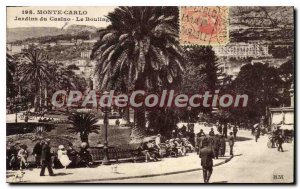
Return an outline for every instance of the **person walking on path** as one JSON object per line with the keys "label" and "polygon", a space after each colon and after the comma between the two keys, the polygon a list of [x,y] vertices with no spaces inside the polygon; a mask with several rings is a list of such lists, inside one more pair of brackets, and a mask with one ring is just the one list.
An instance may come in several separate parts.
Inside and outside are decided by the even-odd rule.
{"label": "person walking on path", "polygon": [[217,133],[214,137],[214,141],[213,148],[216,160],[217,158],[218,160],[220,145],[220,139],[218,134]]}
{"label": "person walking on path", "polygon": [[233,156],[233,152],[234,140],[233,132],[230,132],[229,140],[230,154],[232,156]]}
{"label": "person walking on path", "polygon": [[40,168],[41,166],[41,159],[42,147],[44,143],[43,140],[41,140],[37,142],[33,149],[32,155],[36,156],[35,157],[36,164],[37,168]]}
{"label": "person walking on path", "polygon": [[225,123],[223,129],[223,135],[226,139],[227,137],[227,129],[228,131],[227,123]]}
{"label": "person walking on path", "polygon": [[233,134],[235,140],[237,136],[238,129],[236,125],[234,125],[233,130]]}
{"label": "person walking on path", "polygon": [[221,135],[220,140],[220,156],[224,157],[226,148],[226,143],[225,139],[223,135]]}
{"label": "person walking on path", "polygon": [[209,180],[212,174],[213,170],[213,165],[214,153],[211,147],[209,147],[209,142],[206,138],[203,142],[204,148],[203,147],[200,151],[199,157],[201,158],[201,164],[203,171],[203,175],[204,183],[209,183]]}
{"label": "person walking on path", "polygon": [[278,151],[284,152],[282,145],[284,141],[284,139],[281,133],[278,135],[277,143],[278,141]]}
{"label": "person walking on path", "polygon": [[50,143],[50,139],[46,139],[45,143],[42,148],[41,159],[41,169],[40,176],[45,176],[45,170],[47,167],[50,176],[54,176],[53,170],[52,169],[52,165],[51,156],[52,156],[51,152]]}
{"label": "person walking on path", "polygon": [[260,134],[261,130],[259,125],[256,130],[255,136],[255,140],[257,143],[259,136],[260,138]]}

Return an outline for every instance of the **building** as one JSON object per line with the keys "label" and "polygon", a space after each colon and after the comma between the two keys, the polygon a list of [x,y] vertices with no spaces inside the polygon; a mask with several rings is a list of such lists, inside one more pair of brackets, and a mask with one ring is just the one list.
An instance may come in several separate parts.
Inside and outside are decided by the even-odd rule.
{"label": "building", "polygon": [[291,100],[291,106],[289,107],[284,107],[270,108],[270,119],[271,129],[274,130],[279,126],[280,126],[280,129],[285,130],[294,130],[294,86],[292,85],[290,90]]}
{"label": "building", "polygon": [[93,50],[84,50],[86,51],[82,51],[81,54],[81,58],[90,58],[92,51]]}
{"label": "building", "polygon": [[66,46],[75,46],[75,42],[73,42],[65,40],[58,40],[57,43],[57,45]]}
{"label": "building", "polygon": [[13,55],[16,54],[20,53],[23,51],[21,50],[28,49],[29,45],[25,44],[14,44],[8,43],[6,46],[8,52]]}
{"label": "building", "polygon": [[269,53],[268,45],[256,43],[248,43],[241,42],[237,43],[230,43],[224,46],[214,46],[213,49],[215,52],[216,56],[217,56],[222,59],[228,59],[232,58],[237,59],[258,58],[265,57],[270,57],[271,55]]}

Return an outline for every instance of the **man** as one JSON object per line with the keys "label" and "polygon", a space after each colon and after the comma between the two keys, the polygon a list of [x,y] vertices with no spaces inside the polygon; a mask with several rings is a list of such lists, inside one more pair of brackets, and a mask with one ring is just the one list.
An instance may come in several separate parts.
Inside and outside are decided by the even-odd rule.
{"label": "man", "polygon": [[116,126],[120,126],[120,122],[119,119],[115,119],[117,120],[115,122]]}
{"label": "man", "polygon": [[214,136],[214,129],[212,127],[210,133],[209,131],[209,136]]}
{"label": "man", "polygon": [[35,161],[36,161],[37,168],[40,168],[41,162],[41,157],[43,142],[42,140],[39,140],[36,144],[33,149],[32,155],[36,156],[35,157]]}
{"label": "man", "polygon": [[201,129],[199,133],[197,135],[197,139],[196,143],[197,147],[197,153],[199,154],[201,148],[203,148],[203,141],[206,137],[205,134],[202,129]]}
{"label": "man", "polygon": [[230,151],[230,155],[233,156],[233,151],[234,141],[233,132],[230,132],[229,141]]}
{"label": "man", "polygon": [[203,142],[203,144],[204,148],[200,149],[199,157],[201,158],[201,164],[203,171],[203,173],[204,183],[208,183],[210,178],[213,171],[213,161],[214,155],[213,151],[211,147],[209,147],[209,142],[206,138]]}
{"label": "man", "polygon": [[226,139],[227,137],[227,123],[225,123],[223,129],[223,135]]}
{"label": "man", "polygon": [[41,158],[41,169],[40,176],[45,176],[45,170],[47,167],[50,176],[54,176],[54,174],[52,168],[52,163],[51,158],[52,154],[51,153],[51,149],[49,145],[50,145],[50,139],[46,139],[45,143],[42,147]]}
{"label": "man", "polygon": [[282,145],[284,141],[284,139],[281,133],[279,133],[277,141],[278,143],[278,151],[284,152],[283,147],[282,149]]}
{"label": "man", "polygon": [[220,156],[224,157],[226,149],[226,141],[223,135],[221,135],[220,140],[220,147],[219,152],[220,150]]}
{"label": "man", "polygon": [[194,131],[194,124],[190,123],[188,125],[188,132],[190,133]]}
{"label": "man", "polygon": [[215,158],[218,159],[220,146],[220,139],[218,134],[216,134],[214,138],[214,142],[213,147]]}
{"label": "man", "polygon": [[237,135],[238,129],[236,125],[235,124],[233,128],[233,134],[235,140]]}
{"label": "man", "polygon": [[255,135],[255,139],[257,143],[259,136],[260,138],[260,131],[261,133],[260,125],[258,125],[257,128]]}

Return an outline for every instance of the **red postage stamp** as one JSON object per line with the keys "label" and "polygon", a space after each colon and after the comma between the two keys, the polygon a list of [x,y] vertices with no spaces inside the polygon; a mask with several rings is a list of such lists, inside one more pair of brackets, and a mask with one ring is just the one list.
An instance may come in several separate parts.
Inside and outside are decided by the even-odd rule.
{"label": "red postage stamp", "polygon": [[180,31],[179,35],[180,39],[180,43],[184,45],[226,45],[229,40],[228,16],[229,12],[229,8],[220,6],[209,6],[211,7],[204,6],[199,7],[180,7],[180,18],[179,16],[180,24]]}

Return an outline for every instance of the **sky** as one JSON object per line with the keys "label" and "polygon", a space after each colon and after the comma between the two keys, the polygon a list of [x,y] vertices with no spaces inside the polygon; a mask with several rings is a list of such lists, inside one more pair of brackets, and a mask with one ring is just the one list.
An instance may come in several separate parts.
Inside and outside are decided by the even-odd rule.
{"label": "sky", "polygon": [[[59,6],[53,7],[39,7],[36,6],[32,7],[7,7],[7,28],[28,27],[56,27],[60,28],[65,27],[68,25],[76,24],[79,25],[88,25],[98,27],[105,27],[110,24],[105,20],[105,15],[114,10],[115,7],[93,7],[89,6],[81,7],[74,7],[70,6],[66,7]],[[101,21],[87,21],[85,17],[92,18],[96,18],[96,19],[100,18]],[[57,19],[62,19],[60,18],[71,19],[67,21],[63,20],[58,22]],[[23,19],[28,19],[29,17],[32,21],[25,20]],[[48,21],[43,21],[45,17]],[[78,19],[83,19],[83,21],[78,21]],[[79,11],[81,11],[81,16],[79,12]],[[14,20],[16,19],[22,19],[20,20]],[[77,14],[74,12],[77,11]],[[60,14],[53,14],[58,13]]]}

